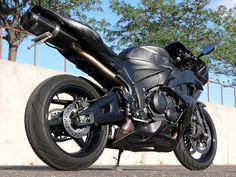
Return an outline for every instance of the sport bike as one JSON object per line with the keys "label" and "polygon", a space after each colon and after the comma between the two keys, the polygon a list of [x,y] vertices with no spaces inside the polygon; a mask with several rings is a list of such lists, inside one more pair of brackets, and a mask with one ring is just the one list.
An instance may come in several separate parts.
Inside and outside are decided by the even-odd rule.
{"label": "sport bike", "polygon": [[199,58],[208,54],[214,50],[214,45],[207,45],[199,56],[195,57],[189,49],[179,42],[175,42],[163,48],[146,45],[131,47],[117,54],[104,44],[100,36],[88,26],[80,22],[63,16],[51,10],[37,6],[33,6],[22,17],[20,23],[25,30],[35,35],[33,47],[40,43],[45,43],[59,52],[79,69],[88,74],[92,79],[85,77],[77,77],[70,75],[60,75],[49,78],[38,85],[29,98],[25,113],[25,127],[28,139],[34,151],[42,161],[50,166],[60,170],[77,170],[86,168],[95,162],[103,152],[104,148],[119,149],[117,165],[119,165],[121,153],[125,150],[137,152],[143,151],[166,152],[174,151],[177,158],[182,165],[191,170],[202,170],[211,165],[215,156],[217,147],[217,138],[215,129],[212,119],[205,109],[205,105],[198,100],[204,85],[208,82],[208,69],[204,61]]}

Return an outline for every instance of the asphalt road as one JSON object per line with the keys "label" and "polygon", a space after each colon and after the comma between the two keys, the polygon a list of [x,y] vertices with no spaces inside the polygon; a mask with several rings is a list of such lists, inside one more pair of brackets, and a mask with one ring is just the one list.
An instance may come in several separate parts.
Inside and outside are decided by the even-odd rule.
{"label": "asphalt road", "polygon": [[236,166],[213,166],[203,171],[193,172],[187,170],[181,166],[123,166],[122,169],[114,169],[110,166],[93,166],[85,170],[79,171],[58,171],[46,166],[0,166],[0,177],[236,177]]}

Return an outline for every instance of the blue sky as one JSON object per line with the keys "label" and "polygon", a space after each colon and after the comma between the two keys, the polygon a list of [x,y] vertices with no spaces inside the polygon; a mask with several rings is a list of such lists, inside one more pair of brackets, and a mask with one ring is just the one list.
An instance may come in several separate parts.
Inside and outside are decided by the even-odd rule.
{"label": "blue sky", "polygon": [[[49,47],[44,44],[40,44],[42,45],[37,46],[37,66],[63,71],[64,63],[64,59],[56,50]],[[32,37],[28,37],[22,44],[19,49],[17,60],[19,62],[30,64],[33,64],[34,49],[29,50],[27,50],[27,46],[28,46],[33,42],[29,41],[33,38]],[[105,18],[109,23],[114,24],[114,23],[117,19],[116,15],[112,13],[111,9],[109,7],[109,0],[104,0],[102,6],[105,12],[101,13],[92,13],[88,14],[98,19],[100,19]],[[236,6],[236,0],[211,0],[211,2],[209,6],[211,8],[216,8],[220,5],[224,5],[230,8],[231,8]],[[211,88],[211,101],[216,103],[220,103],[220,87],[216,85],[212,84],[210,88]],[[224,101],[226,105],[232,106],[234,105],[234,101],[233,97],[234,97],[233,89],[231,89],[225,88],[223,94],[224,92],[224,96],[225,100]],[[75,66],[69,62],[67,62],[67,71],[74,74],[79,75],[83,74],[82,72],[75,68]],[[4,40],[3,45],[3,58],[7,59],[8,49],[8,44]],[[203,101],[207,101],[206,87],[205,85],[205,89],[201,98]],[[135,1],[130,1],[131,4],[136,4],[140,1],[138,0],[133,0]],[[223,80],[228,79],[224,76],[222,76],[220,80],[222,81]],[[218,95],[217,97],[214,95]]]}

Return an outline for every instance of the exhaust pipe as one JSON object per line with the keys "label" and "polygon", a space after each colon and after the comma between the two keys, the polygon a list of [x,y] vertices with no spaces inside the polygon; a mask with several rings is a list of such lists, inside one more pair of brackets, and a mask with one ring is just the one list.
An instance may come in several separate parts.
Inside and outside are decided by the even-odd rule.
{"label": "exhaust pipe", "polygon": [[88,60],[89,63],[102,72],[109,78],[113,80],[119,85],[121,85],[125,87],[126,88],[128,88],[124,82],[118,77],[117,76],[115,73],[110,70],[105,66],[98,60],[89,54],[83,51],[78,47],[74,45],[73,48],[72,46],[74,52],[75,52],[79,55]]}
{"label": "exhaust pipe", "polygon": [[23,15],[20,21],[20,24],[23,29],[31,33],[36,36],[42,35],[44,33],[49,32],[52,34],[52,38],[47,42],[49,42],[55,46],[63,50],[69,49],[72,45],[73,43],[77,41],[77,39],[66,31],[64,28],[59,25],[46,18],[38,13],[34,13],[29,10]]}
{"label": "exhaust pipe", "polygon": [[48,31],[51,32],[56,28],[56,24],[54,24],[50,21],[44,17],[38,14],[32,13],[28,11],[22,17],[20,21],[20,25],[27,31],[37,36],[43,34],[43,33]]}
{"label": "exhaust pipe", "polygon": [[76,46],[77,38],[72,35],[73,31],[73,26],[72,28],[53,22],[56,21],[60,21],[59,16],[59,18],[53,17],[48,14],[47,9],[45,9],[39,6],[35,6],[25,12],[20,21],[20,26],[21,24],[22,28],[31,33],[37,36],[39,36],[49,31],[52,35],[52,37],[48,40],[47,41],[60,49],[64,51],[68,49],[72,49],[75,52],[80,56],[88,60],[89,64],[90,63],[99,70],[104,73],[105,76],[115,81],[118,85],[122,85],[126,88],[127,88],[126,84],[119,78],[118,79],[117,74],[116,74],[110,70],[97,59],[80,48]]}

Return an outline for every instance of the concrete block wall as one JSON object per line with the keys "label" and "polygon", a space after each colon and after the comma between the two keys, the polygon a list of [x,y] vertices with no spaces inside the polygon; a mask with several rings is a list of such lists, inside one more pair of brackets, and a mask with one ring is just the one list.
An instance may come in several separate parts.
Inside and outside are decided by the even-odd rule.
{"label": "concrete block wall", "polygon": [[[66,74],[54,70],[46,69],[24,64],[0,60],[0,158],[0,165],[42,165],[44,164],[34,153],[27,140],[24,128],[24,113],[26,104],[29,97],[34,88],[42,81],[51,76],[61,74]],[[236,153],[234,152],[236,149],[236,109],[208,103],[207,105],[207,109],[212,117],[216,127],[218,136],[218,149],[214,164],[220,164],[224,165],[229,164],[236,164]],[[179,164],[173,153],[157,153],[149,152],[141,153],[127,152],[125,151],[121,158],[121,165],[150,165],[169,164],[167,165]],[[117,163],[112,157],[117,157],[118,151],[114,150],[106,149],[102,155],[95,164],[100,165],[111,165]]]}

